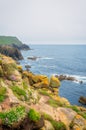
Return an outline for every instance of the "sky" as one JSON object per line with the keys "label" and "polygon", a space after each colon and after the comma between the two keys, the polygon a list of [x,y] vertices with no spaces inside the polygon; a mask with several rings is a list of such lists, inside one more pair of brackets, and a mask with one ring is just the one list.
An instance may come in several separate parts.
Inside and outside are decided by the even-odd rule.
{"label": "sky", "polygon": [[15,36],[25,43],[47,43],[66,44],[64,43],[73,44],[86,44],[86,0],[0,0],[0,35],[13,36]]}

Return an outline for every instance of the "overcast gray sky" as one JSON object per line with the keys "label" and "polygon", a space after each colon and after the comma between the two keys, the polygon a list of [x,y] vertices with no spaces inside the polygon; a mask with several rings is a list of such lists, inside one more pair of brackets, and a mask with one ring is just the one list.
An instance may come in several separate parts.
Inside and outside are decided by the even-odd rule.
{"label": "overcast gray sky", "polygon": [[0,35],[9,35],[16,36],[22,40],[23,42],[30,43],[39,43],[43,42],[50,43],[54,42],[57,43],[86,43],[86,0],[0,0]]}

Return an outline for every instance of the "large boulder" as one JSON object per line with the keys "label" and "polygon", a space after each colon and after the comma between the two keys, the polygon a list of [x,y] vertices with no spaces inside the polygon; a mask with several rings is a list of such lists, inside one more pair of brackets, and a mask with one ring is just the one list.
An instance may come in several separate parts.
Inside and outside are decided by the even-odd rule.
{"label": "large boulder", "polygon": [[85,105],[86,105],[86,97],[82,96],[79,98],[79,102]]}
{"label": "large boulder", "polygon": [[50,87],[54,88],[58,88],[60,86],[60,82],[59,79],[54,76],[51,76],[50,81]]}

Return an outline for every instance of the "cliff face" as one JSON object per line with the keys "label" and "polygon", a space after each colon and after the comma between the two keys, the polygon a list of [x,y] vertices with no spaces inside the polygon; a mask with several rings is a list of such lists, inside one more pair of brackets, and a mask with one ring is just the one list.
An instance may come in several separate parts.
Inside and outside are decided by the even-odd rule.
{"label": "cliff face", "polygon": [[59,92],[60,82],[57,77],[51,76],[50,80],[47,76],[43,75],[36,75],[30,72],[24,71],[23,71],[21,66],[18,66],[14,60],[9,57],[0,54],[0,130],[50,130],[85,130],[86,128],[86,109],[81,107],[75,106],[70,105],[70,104],[67,99],[64,98],[59,96]]}
{"label": "cliff face", "polygon": [[22,60],[23,58],[22,54],[21,54],[20,50],[30,50],[30,47],[27,45],[22,43],[18,38],[9,36],[0,36],[0,53],[4,54],[11,57],[16,60]]}
{"label": "cliff face", "polygon": [[20,51],[16,48],[10,46],[4,45],[6,46],[0,46],[0,53],[1,53],[8,56],[13,58],[15,60],[22,60],[23,58],[23,57]]}

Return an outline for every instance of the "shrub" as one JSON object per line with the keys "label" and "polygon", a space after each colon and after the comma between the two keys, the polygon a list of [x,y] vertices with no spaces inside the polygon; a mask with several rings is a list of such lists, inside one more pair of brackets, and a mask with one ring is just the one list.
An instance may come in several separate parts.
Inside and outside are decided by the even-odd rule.
{"label": "shrub", "polygon": [[27,100],[26,92],[22,89],[17,86],[12,86],[11,88],[15,95],[20,99],[21,99],[21,96],[24,96],[25,100]]}
{"label": "shrub", "polygon": [[29,113],[28,114],[29,119],[35,122],[39,121],[41,117],[40,113],[36,112],[34,109],[30,109]]}
{"label": "shrub", "polygon": [[25,109],[23,106],[19,106],[15,108],[12,108],[10,111],[6,112],[2,112],[4,113],[0,112],[0,119],[2,119],[2,123],[5,125],[10,126],[14,123],[19,121],[24,118],[26,114]]}

